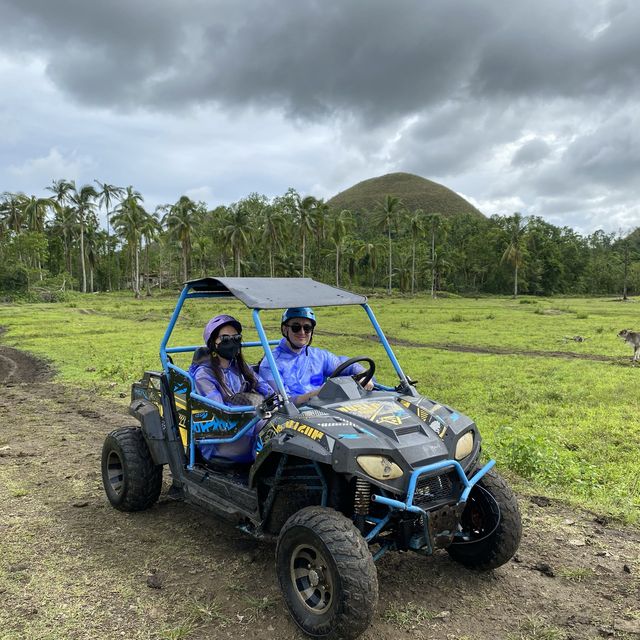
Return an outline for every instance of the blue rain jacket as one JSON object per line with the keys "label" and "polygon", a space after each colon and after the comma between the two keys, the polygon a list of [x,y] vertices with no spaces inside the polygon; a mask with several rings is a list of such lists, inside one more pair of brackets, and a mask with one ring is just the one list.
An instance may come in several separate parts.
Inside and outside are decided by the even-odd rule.
{"label": "blue rain jacket", "polygon": [[[299,396],[319,388],[339,364],[347,360],[347,356],[338,356],[326,350],[311,346],[303,348],[300,352],[296,353],[290,347],[286,338],[282,338],[280,342],[272,351],[277,367],[288,395],[294,400]],[[259,371],[261,376],[276,390],[276,385],[267,360],[263,358],[261,362]],[[347,368],[342,375],[353,375],[364,370],[362,366],[355,364]]]}
{"label": "blue rain jacket", "polygon": [[[242,437],[235,442],[216,445],[199,445],[200,452],[207,461],[215,459],[238,463],[250,463],[255,460],[257,436],[265,423],[262,419]],[[208,358],[190,365],[189,372],[195,380],[195,391],[209,399],[228,405],[228,397],[215,377]],[[227,369],[221,368],[225,382],[232,394],[250,391],[249,384],[237,368],[236,364],[233,362]],[[272,390],[269,384],[256,374],[257,383],[255,391],[265,397],[271,394]]]}

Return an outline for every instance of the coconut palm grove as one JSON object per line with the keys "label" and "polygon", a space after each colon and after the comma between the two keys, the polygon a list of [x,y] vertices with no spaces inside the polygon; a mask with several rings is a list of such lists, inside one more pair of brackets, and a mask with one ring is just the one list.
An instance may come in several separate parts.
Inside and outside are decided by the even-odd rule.
{"label": "coconut palm grove", "polygon": [[363,181],[327,201],[289,189],[284,194],[271,198],[254,192],[232,204],[210,208],[183,195],[174,202],[147,209],[143,195],[132,186],[119,186],[96,180],[91,184],[76,184],[73,180],[55,179],[46,188],[46,198],[6,191],[0,197],[0,289],[6,299],[60,300],[70,290],[86,293],[129,289],[136,297],[179,285],[186,280],[206,275],[265,276],[307,276],[340,286],[381,290],[390,293],[521,294],[613,294],[625,296],[640,289],[639,237],[635,232],[627,237],[597,231],[585,237],[568,227],[557,227],[540,217],[526,217],[517,212],[487,217],[447,187],[411,174],[397,173]]}

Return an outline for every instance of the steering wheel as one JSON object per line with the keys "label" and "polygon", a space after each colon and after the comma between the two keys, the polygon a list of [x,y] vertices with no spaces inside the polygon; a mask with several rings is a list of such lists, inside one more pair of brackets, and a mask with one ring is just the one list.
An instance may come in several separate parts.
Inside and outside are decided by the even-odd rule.
{"label": "steering wheel", "polygon": [[373,377],[376,366],[374,361],[370,357],[362,356],[355,356],[339,364],[329,376],[329,378],[335,378],[340,376],[345,369],[358,362],[368,362],[369,368],[352,376],[353,379],[363,387],[365,387]]}

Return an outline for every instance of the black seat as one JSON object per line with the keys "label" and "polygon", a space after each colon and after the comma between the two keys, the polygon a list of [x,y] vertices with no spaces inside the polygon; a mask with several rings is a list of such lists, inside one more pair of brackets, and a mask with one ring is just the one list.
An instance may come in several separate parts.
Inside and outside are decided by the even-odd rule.
{"label": "black seat", "polygon": [[210,353],[207,347],[202,346],[196,348],[194,352],[192,360],[192,364],[196,364],[205,360],[209,357]]}

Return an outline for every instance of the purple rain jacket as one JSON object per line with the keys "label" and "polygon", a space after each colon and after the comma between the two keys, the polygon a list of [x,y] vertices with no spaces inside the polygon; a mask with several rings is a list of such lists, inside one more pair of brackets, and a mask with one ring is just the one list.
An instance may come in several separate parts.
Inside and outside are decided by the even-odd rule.
{"label": "purple rain jacket", "polygon": [[[215,459],[237,463],[251,463],[255,460],[257,435],[264,424],[264,421],[260,421],[242,437],[235,442],[216,445],[199,445],[200,452],[205,459],[209,461]],[[195,380],[195,391],[213,401],[229,405],[228,398],[215,377],[207,356],[201,360],[192,364],[189,368],[189,372]],[[244,391],[249,391],[249,384],[238,369],[233,361],[228,369],[220,368],[224,376],[225,383],[232,394]],[[265,397],[271,394],[272,390],[269,384],[256,374],[257,385],[255,391]]]}
{"label": "purple rain jacket", "polygon": [[[297,397],[320,387],[339,364],[347,360],[347,356],[338,356],[326,350],[310,346],[296,353],[290,348],[287,339],[283,337],[278,345],[273,349],[272,353],[287,393],[294,401]],[[270,367],[265,357],[261,362],[259,372],[262,377],[276,390],[276,385]],[[364,370],[359,364],[353,364],[344,371],[343,375],[353,375]]]}

